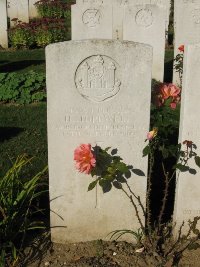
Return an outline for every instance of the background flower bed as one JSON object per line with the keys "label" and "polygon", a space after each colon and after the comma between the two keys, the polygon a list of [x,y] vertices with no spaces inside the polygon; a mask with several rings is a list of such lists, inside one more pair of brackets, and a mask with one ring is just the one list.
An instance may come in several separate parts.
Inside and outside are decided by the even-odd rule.
{"label": "background flower bed", "polygon": [[44,47],[51,43],[59,42],[69,40],[71,36],[71,5],[75,2],[72,0],[42,0],[35,3],[36,7],[40,16],[39,18],[31,20],[29,23],[25,23],[18,20],[18,18],[12,19],[15,23],[14,27],[9,29],[9,42],[12,47],[17,48],[27,48]]}

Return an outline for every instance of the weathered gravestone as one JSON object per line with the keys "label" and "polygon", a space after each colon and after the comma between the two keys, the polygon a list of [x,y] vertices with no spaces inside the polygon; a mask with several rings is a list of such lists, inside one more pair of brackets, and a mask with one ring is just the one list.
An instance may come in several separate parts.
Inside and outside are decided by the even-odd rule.
{"label": "weathered gravestone", "polygon": [[[175,0],[175,10],[174,12],[175,16],[174,21],[175,19],[175,45],[174,52],[175,56],[180,53],[178,49],[179,45],[195,44],[200,42],[200,1],[198,0]],[[175,84],[180,84],[178,73],[174,71],[173,80]]]}
{"label": "weathered gravestone", "polygon": [[24,22],[29,22],[29,4],[28,0],[8,0],[7,4],[8,8],[8,16],[10,19],[11,26],[12,26],[16,23],[12,21],[12,20],[16,18],[21,21]]}
{"label": "weathered gravestone", "polygon": [[[75,5],[72,8],[72,39],[79,40],[77,39],[98,38],[102,38],[106,39],[106,38],[123,40],[123,32],[124,10],[124,6],[131,6],[141,4],[141,5],[150,4],[155,4],[165,10],[165,26],[167,31],[168,29],[169,20],[170,4],[170,0],[77,0]],[[82,23],[84,19],[81,19],[86,9],[86,5],[90,10],[90,20],[98,19],[98,27],[93,28],[93,31],[85,27]],[[105,25],[106,21],[106,17],[103,10],[101,11],[102,7],[107,7],[110,11],[110,20],[107,19],[107,26]],[[108,26],[110,31],[108,35],[106,30]],[[80,28],[80,23],[83,30],[83,31],[79,30]],[[111,27],[112,29],[112,35],[111,32]]]}
{"label": "weathered gravestone", "polygon": [[[139,225],[134,211],[128,199],[120,190],[114,189],[103,195],[102,190],[87,192],[87,187],[94,178],[77,172],[73,159],[74,149],[83,143],[97,144],[104,148],[108,147],[117,148],[119,154],[125,162],[141,170],[146,174],[147,170],[147,159],[142,157],[142,150],[144,146],[144,140],[149,127],[151,80],[152,48],[147,45],[137,43],[108,40],[85,40],[83,41],[73,41],[50,45],[46,48],[48,111],[48,141],[51,211],[52,239],[56,242],[93,240],[98,239],[105,239],[108,233],[117,229],[139,229]],[[141,196],[141,200],[145,204],[146,186],[146,177],[133,175],[128,181],[135,193]]]}
{"label": "weathered gravestone", "polygon": [[143,43],[147,43],[153,47],[153,64],[152,75],[155,80],[163,81],[164,71],[164,64],[165,42],[165,9],[162,8],[155,5],[135,5],[133,6],[126,6],[125,9],[123,31],[123,36],[124,40],[129,40],[138,42]]}
{"label": "weathered gravestone", "polygon": [[36,8],[35,3],[39,1],[37,0],[29,0],[29,18],[34,18],[38,17],[38,12]]}
{"label": "weathered gravestone", "polygon": [[103,39],[112,39],[112,6],[110,5],[96,5],[84,4],[82,5],[74,5],[71,7],[72,13],[72,40],[89,39],[96,39],[94,38]]}
{"label": "weathered gravestone", "polygon": [[[197,150],[193,150],[200,156],[200,129],[199,110],[200,88],[200,44],[197,45],[189,45],[185,53],[183,84],[181,106],[180,131],[179,137],[179,141],[182,142],[185,140],[193,141],[193,143],[197,146]],[[189,160],[189,167],[196,169],[197,173],[196,175],[188,172],[183,172],[178,175],[176,189],[176,196],[174,216],[174,220],[179,227],[185,220],[185,226],[184,230],[185,234],[188,228],[187,225],[188,220],[191,219],[191,220],[196,216],[200,216],[200,171],[194,162],[194,160]]]}
{"label": "weathered gravestone", "polygon": [[0,0],[0,46],[4,47],[2,48],[6,48],[8,47],[8,43],[7,26],[7,7],[6,0]]}
{"label": "weathered gravestone", "polygon": [[[127,0],[128,4],[131,5],[144,5],[148,4],[152,5],[156,5],[160,7],[165,9],[165,14],[166,18],[165,16],[166,22],[166,30],[168,30],[169,21],[170,9],[171,5],[170,4],[170,0]],[[112,1],[117,1],[115,0],[114,0]]]}
{"label": "weathered gravestone", "polygon": [[[77,22],[80,18],[81,17],[80,13],[74,12],[74,10],[76,10],[82,13],[84,12],[80,10],[85,9],[86,6],[90,7],[90,10],[94,10],[94,14],[95,14],[95,10],[98,10],[99,22],[99,27],[96,27],[93,32],[91,32],[90,38],[92,39],[94,38],[113,39],[123,40],[123,24],[124,6],[130,3],[126,0],[80,0],[75,2],[77,3],[72,9],[72,39],[87,39],[85,37],[86,35],[89,30],[86,27],[86,32],[82,33],[78,30]],[[73,29],[77,29],[76,37],[74,38],[73,37]],[[108,13],[108,9],[109,11],[109,18],[108,20],[108,16],[105,16],[106,9]],[[106,29],[108,30],[109,28],[109,34],[106,35],[107,32]],[[96,35],[93,37],[94,33]],[[101,24],[101,29],[100,27]]]}

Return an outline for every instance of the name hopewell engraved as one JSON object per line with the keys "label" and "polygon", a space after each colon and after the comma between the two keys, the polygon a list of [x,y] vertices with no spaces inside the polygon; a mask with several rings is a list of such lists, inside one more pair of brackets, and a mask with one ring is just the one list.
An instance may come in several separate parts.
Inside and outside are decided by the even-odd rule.
{"label": "name hopewell engraved", "polygon": [[119,92],[120,88],[121,82],[118,78],[119,74],[119,67],[117,63],[109,57],[100,55],[94,55],[84,60],[78,67],[75,74],[75,81],[76,87],[81,95],[86,98],[93,101],[100,102],[105,100],[114,96]]}
{"label": "name hopewell engraved", "polygon": [[136,24],[140,26],[147,27],[151,26],[153,23],[153,15],[151,10],[147,9],[142,9],[138,11],[135,17]]}

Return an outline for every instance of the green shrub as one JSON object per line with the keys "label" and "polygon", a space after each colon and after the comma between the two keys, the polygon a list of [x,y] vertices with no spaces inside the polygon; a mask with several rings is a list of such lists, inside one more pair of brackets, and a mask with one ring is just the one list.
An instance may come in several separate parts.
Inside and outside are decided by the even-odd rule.
{"label": "green shrub", "polygon": [[38,1],[35,5],[37,9],[40,16],[44,18],[66,18],[70,19],[70,15],[69,17],[70,11],[70,6],[73,2],[74,3],[76,2],[72,0],[65,1],[61,0],[40,0],[42,1]]}
{"label": "green shrub", "polygon": [[11,46],[18,48],[25,47],[30,48],[35,46],[40,47],[44,47],[49,44],[51,43],[65,41],[70,39],[70,36],[68,23],[66,19],[64,18],[42,18],[40,19],[34,20],[29,23],[21,23],[20,21],[16,20],[16,25],[12,28],[9,31],[9,38]]}
{"label": "green shrub", "polygon": [[15,26],[9,30],[9,38],[11,43],[14,48],[28,48],[34,45],[34,39],[33,30],[29,24],[27,23],[23,23],[20,21],[16,19],[15,22]]}
{"label": "green shrub", "polygon": [[48,30],[44,28],[38,28],[36,31],[35,40],[38,47],[44,47],[49,44],[53,42],[53,37],[52,33]]}
{"label": "green shrub", "polygon": [[46,99],[45,84],[45,75],[40,73],[37,73],[33,71],[30,71],[26,73],[0,73],[0,101],[7,102],[5,103],[12,102],[13,102],[21,104],[28,104],[34,102],[42,101]]}
{"label": "green shrub", "polygon": [[44,228],[44,224],[40,221],[35,221],[36,215],[42,211],[35,206],[36,202],[41,195],[48,190],[44,190],[44,186],[41,182],[41,178],[45,173],[47,168],[46,168],[31,179],[30,180],[24,179],[27,177],[22,177],[23,168],[32,161],[24,155],[19,157],[13,165],[8,171],[5,176],[0,178],[0,249],[0,266],[20,266],[16,264],[18,264],[20,257],[20,252],[22,251],[25,238],[28,231],[37,229]]}

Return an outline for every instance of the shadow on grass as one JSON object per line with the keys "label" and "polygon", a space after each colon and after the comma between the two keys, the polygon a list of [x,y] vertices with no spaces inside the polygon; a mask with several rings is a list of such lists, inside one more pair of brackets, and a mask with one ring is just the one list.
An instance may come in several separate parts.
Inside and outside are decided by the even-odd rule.
{"label": "shadow on grass", "polygon": [[10,62],[6,60],[5,62],[5,60],[3,61],[0,60],[0,65],[6,63]]}
{"label": "shadow on grass", "polygon": [[[44,64],[45,62],[45,60],[24,60],[22,61],[10,62],[5,64],[1,66],[0,67],[0,72],[12,72],[24,69],[30,66],[34,66]],[[2,63],[1,61],[0,63]]]}
{"label": "shadow on grass", "polygon": [[23,128],[13,127],[0,127],[0,142],[2,142],[6,140],[8,140],[18,135],[25,130]]}

